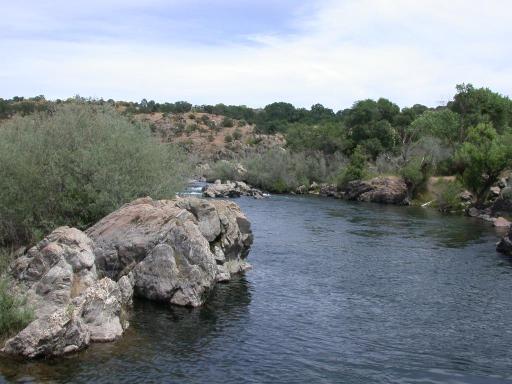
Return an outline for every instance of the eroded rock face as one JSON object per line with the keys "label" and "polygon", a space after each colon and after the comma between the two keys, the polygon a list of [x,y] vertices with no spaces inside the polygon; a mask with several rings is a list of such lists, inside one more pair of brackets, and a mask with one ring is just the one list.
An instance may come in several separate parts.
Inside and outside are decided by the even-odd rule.
{"label": "eroded rock face", "polygon": [[512,256],[512,228],[511,228],[508,234],[504,237],[503,237],[501,241],[497,243],[497,251]]}
{"label": "eroded rock face", "polygon": [[132,284],[128,276],[118,283],[106,278],[98,280],[92,241],[86,234],[74,228],[62,227],[57,229],[22,256],[15,260],[11,266],[11,272],[14,284],[12,288],[21,294],[26,294],[28,303],[34,309],[35,319],[27,327],[6,342],[3,351],[7,353],[31,358],[57,356],[85,348],[92,341],[110,341],[120,336],[128,326],[123,314],[131,302]]}
{"label": "eroded rock face", "polygon": [[95,241],[96,264],[99,272],[115,280],[133,271],[135,292],[138,296],[149,299],[163,301],[178,305],[197,306],[203,304],[215,282],[229,280],[232,274],[245,270],[250,266],[245,261],[252,239],[250,224],[237,205],[228,201],[209,201],[188,197],[174,200],[166,200],[156,201],[149,198],[139,199],[110,214],[88,230],[87,234]]}
{"label": "eroded rock face", "polygon": [[395,177],[378,177],[367,181],[361,181],[359,180],[350,182],[344,191],[344,197],[349,200],[353,200],[389,204],[405,205],[408,204],[407,193],[407,186],[403,179]]}

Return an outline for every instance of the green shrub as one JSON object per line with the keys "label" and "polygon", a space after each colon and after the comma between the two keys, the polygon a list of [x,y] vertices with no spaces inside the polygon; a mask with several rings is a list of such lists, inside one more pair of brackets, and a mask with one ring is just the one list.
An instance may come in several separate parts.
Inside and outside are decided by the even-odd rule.
{"label": "green shrub", "polygon": [[240,129],[238,128],[236,129],[234,130],[236,131],[234,131],[232,136],[234,140],[240,140],[242,136],[242,133]]}
{"label": "green shrub", "polygon": [[171,197],[182,187],[187,170],[182,153],[172,145],[159,143],[151,134],[146,125],[132,123],[109,106],[97,106],[74,103],[58,106],[53,113],[37,113],[27,117],[16,117],[0,125],[0,244],[19,244],[36,240],[57,226],[66,225],[85,228],[125,203],[142,196],[151,196],[155,198]]}
{"label": "green shrub", "polygon": [[420,192],[424,190],[426,186],[428,179],[430,175],[430,169],[429,164],[423,161],[423,159],[418,158],[414,158],[410,161],[400,170],[400,174],[406,183],[407,184],[410,195],[414,197]]}
{"label": "green shrub", "polygon": [[457,160],[463,165],[464,169],[462,177],[465,186],[477,196],[477,204],[485,203],[490,187],[497,182],[501,173],[506,169],[512,165],[512,134],[498,135],[491,123],[482,123],[469,129],[467,141],[460,147],[456,155]]}
{"label": "green shrub", "polygon": [[224,117],[222,121],[221,122],[221,126],[226,128],[233,127],[234,125],[234,123],[232,119],[228,117]]}
{"label": "green shrub", "polygon": [[199,125],[195,123],[194,123],[186,126],[185,131],[186,135],[188,136],[192,133],[198,130],[199,129]]}
{"label": "green shrub", "polygon": [[220,160],[210,165],[210,169],[206,173],[206,177],[209,182],[212,182],[218,179],[224,182],[228,180],[235,181],[239,181],[239,174],[236,169],[235,164],[225,160]]}
{"label": "green shrub", "polygon": [[336,183],[339,188],[345,188],[351,181],[364,179],[367,175],[366,162],[367,161],[366,156],[361,146],[357,146],[352,155],[349,163],[347,167],[339,173],[339,175],[337,178]]}
{"label": "green shrub", "polygon": [[342,155],[326,157],[321,153],[317,152],[313,153],[287,151],[280,148],[274,148],[262,153],[254,153],[247,156],[242,160],[242,164],[246,168],[247,172],[244,178],[250,184],[271,192],[282,193],[294,191],[298,187],[302,185],[308,186],[313,182],[328,182],[334,179],[335,173],[344,166],[345,160]]}
{"label": "green shrub", "polygon": [[449,181],[439,180],[436,186],[439,192],[437,194],[437,202],[438,209],[442,212],[447,212],[458,211],[463,208],[460,197],[460,193],[463,191],[463,187],[460,182],[456,181]]}
{"label": "green shrub", "polygon": [[225,143],[231,143],[233,141],[233,137],[229,134],[227,134],[224,139]]}
{"label": "green shrub", "polygon": [[10,289],[9,283],[7,279],[3,277],[0,277],[0,340],[4,340],[12,336],[27,326],[34,318],[33,310],[27,306],[26,299],[13,293]]}

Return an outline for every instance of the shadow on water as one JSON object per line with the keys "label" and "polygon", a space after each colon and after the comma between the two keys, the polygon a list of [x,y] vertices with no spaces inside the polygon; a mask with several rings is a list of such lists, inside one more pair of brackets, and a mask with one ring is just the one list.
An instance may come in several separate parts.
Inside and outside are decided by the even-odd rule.
{"label": "shadow on water", "polygon": [[[0,372],[7,381],[30,383],[50,382],[52,383],[101,381],[102,372],[95,372],[97,366],[112,366],[117,372],[122,364],[125,369],[121,368],[132,381],[138,375],[134,372],[128,372],[135,368],[147,372],[150,365],[157,365],[163,354],[167,360],[195,360],[207,346],[218,338],[222,338],[238,320],[247,315],[247,308],[251,301],[250,285],[243,275],[226,284],[218,284],[208,302],[200,308],[192,308],[170,307],[164,304],[140,300],[135,300],[130,327],[121,339],[112,343],[94,344],[80,353],[55,359],[28,361],[2,356],[0,360]],[[0,383],[4,381],[0,375]]]}

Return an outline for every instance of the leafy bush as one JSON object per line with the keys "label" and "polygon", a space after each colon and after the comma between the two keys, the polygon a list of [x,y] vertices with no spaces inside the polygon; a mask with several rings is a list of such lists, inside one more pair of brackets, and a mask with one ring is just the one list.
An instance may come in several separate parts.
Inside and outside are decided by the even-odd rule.
{"label": "leafy bush", "polygon": [[109,106],[99,106],[75,103],[58,106],[53,113],[37,113],[28,117],[16,117],[0,125],[0,244],[25,243],[35,240],[59,225],[67,225],[85,228],[125,203],[138,197],[150,195],[155,198],[172,197],[182,186],[187,169],[181,152],[169,144],[162,144],[152,137],[147,126],[132,123]]}
{"label": "leafy bush", "polygon": [[437,199],[437,203],[438,209],[442,212],[449,212],[461,210],[463,207],[461,203],[460,194],[463,190],[463,187],[460,182],[456,181],[448,181],[440,180],[436,185],[439,192],[436,194]]}
{"label": "leafy bush", "polygon": [[361,146],[357,146],[354,152],[347,167],[341,172],[337,178],[337,183],[338,187],[343,188],[351,181],[364,179],[367,174],[366,167],[366,156]]}
{"label": "leafy bush", "polygon": [[233,127],[234,125],[234,123],[232,119],[228,117],[224,117],[222,121],[221,122],[221,126],[226,128]]}
{"label": "leafy bush", "polygon": [[256,153],[249,156],[242,160],[242,163],[247,170],[245,177],[245,181],[252,185],[271,192],[282,193],[293,191],[299,186],[304,185],[308,186],[313,182],[325,182],[332,181],[340,168],[344,167],[345,163],[345,158],[340,155],[333,156],[326,158],[322,153],[311,153],[301,152],[295,153],[278,148],[274,148],[262,153]]}
{"label": "leafy bush", "polygon": [[233,137],[229,134],[227,134],[224,139],[225,143],[231,143],[233,141]]}
{"label": "leafy bush", "polygon": [[234,140],[240,140],[242,136],[242,133],[240,129],[238,128],[236,129],[234,130],[236,131],[234,131],[232,136]]}
{"label": "leafy bush", "polygon": [[211,165],[210,164],[210,168],[206,173],[206,178],[210,183],[218,179],[224,182],[228,180],[233,181],[239,181],[239,173],[237,172],[235,164],[231,162],[224,160],[220,160]]}
{"label": "leafy bush", "polygon": [[403,166],[403,167],[400,171],[400,173],[407,185],[410,195],[414,197],[420,192],[424,190],[427,182],[430,175],[430,171],[429,164],[425,162],[423,158],[413,158],[413,159]]}
{"label": "leafy bush", "polygon": [[464,165],[463,177],[463,181],[466,187],[476,194],[477,199],[477,203],[481,204],[486,200],[490,187],[495,184],[503,170],[512,165],[512,135],[508,134],[504,135],[498,135],[496,131],[490,123],[481,123],[476,126],[469,129],[468,135],[468,139],[461,147],[457,153],[457,158]]}
{"label": "leafy bush", "polygon": [[198,124],[194,123],[186,126],[185,131],[186,135],[188,136],[192,133],[198,130],[199,128]]}

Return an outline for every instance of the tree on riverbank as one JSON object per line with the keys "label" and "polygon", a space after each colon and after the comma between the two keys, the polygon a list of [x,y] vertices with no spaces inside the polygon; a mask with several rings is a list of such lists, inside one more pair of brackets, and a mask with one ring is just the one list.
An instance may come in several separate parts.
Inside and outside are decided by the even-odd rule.
{"label": "tree on riverbank", "polygon": [[498,135],[491,123],[481,123],[476,126],[469,129],[467,141],[461,146],[457,154],[457,158],[462,164],[464,168],[462,176],[465,185],[476,195],[478,204],[482,204],[485,200],[491,186],[496,183],[501,173],[508,167],[512,166],[512,134]]}

